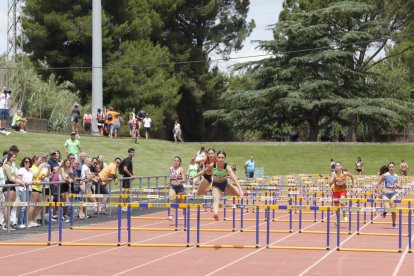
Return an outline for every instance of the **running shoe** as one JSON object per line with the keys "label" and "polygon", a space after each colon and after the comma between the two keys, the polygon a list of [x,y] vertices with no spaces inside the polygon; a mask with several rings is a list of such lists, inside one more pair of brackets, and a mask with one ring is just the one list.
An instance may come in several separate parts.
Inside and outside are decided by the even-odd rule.
{"label": "running shoe", "polygon": [[16,227],[19,229],[25,229],[26,227],[26,225],[25,224],[21,224]]}
{"label": "running shoe", "polygon": [[398,228],[396,224],[393,224],[392,227],[394,229],[398,229]]}
{"label": "running shoe", "polygon": [[216,213],[213,217],[215,221],[219,221],[219,217]]}
{"label": "running shoe", "polygon": [[[2,228],[5,232],[6,231],[8,230],[8,226],[7,225],[3,225]],[[17,229],[10,227],[9,229],[10,231],[14,231]]]}
{"label": "running shoe", "polygon": [[128,210],[128,208],[127,207],[123,207],[122,210],[123,212],[127,212]]}
{"label": "running shoe", "polygon": [[169,215],[171,216],[168,216],[168,220],[172,221],[173,220],[173,216]]}
{"label": "running shoe", "polygon": [[381,216],[384,218],[386,218],[387,212],[383,212]]}
{"label": "running shoe", "polygon": [[349,221],[348,216],[344,216],[344,222],[348,222]]}

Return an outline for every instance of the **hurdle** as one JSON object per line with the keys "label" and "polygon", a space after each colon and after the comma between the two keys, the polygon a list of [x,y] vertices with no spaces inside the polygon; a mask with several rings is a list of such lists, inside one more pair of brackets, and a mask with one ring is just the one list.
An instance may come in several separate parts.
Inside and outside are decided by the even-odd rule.
{"label": "hurdle", "polygon": [[[122,207],[125,205],[120,203],[113,205],[118,207],[118,224],[116,229],[118,238],[117,243],[83,243],[67,242],[63,242],[63,224],[62,220],[63,212],[63,206],[68,206],[67,203],[62,202],[58,203],[57,202],[58,208],[58,243],[56,243],[60,246],[84,246],[111,247],[111,246],[115,247],[119,247],[125,245],[121,243],[121,232],[122,226],[121,228],[122,218]],[[79,229],[83,227],[79,227],[72,230],[97,230],[99,229]],[[90,204],[84,203],[82,207],[89,205]],[[101,228],[101,229],[98,230],[111,230],[113,229],[107,229]],[[88,227],[91,228],[100,228],[98,227]],[[51,223],[48,224],[51,225]]]}
{"label": "hurdle", "polygon": [[[155,204],[147,203],[130,203],[127,208],[156,208],[163,207],[163,208],[184,209],[185,215],[186,216],[185,225],[186,230],[191,228],[191,221],[190,217],[191,215],[190,208],[196,206],[200,209],[201,204],[176,203]],[[135,229],[131,227],[131,212],[127,212],[128,230],[128,237],[127,246],[130,247],[191,247],[195,245],[190,242],[190,231],[186,231],[186,244],[168,244],[162,243],[154,244],[136,243],[132,243],[132,230],[136,230],[140,228],[135,228]],[[153,231],[172,231],[170,230],[165,230],[166,228],[158,228],[164,230],[155,230]],[[146,230],[144,227],[142,230]]]}
{"label": "hurdle", "polygon": [[[0,242],[0,246],[49,246],[56,245],[57,243],[51,241],[52,235],[51,229],[52,211],[52,206],[55,206],[55,203],[45,202],[38,202],[36,203],[31,203],[30,206],[37,206],[48,207],[48,221],[49,221],[48,225],[47,234],[47,242]],[[30,205],[26,203],[27,202],[19,204],[22,205],[28,206]],[[6,206],[11,206],[6,203],[2,205]]]}

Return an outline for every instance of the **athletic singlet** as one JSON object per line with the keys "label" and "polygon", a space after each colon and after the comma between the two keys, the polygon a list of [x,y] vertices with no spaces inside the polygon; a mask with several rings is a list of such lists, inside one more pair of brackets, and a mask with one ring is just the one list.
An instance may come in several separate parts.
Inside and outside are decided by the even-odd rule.
{"label": "athletic singlet", "polygon": [[216,163],[214,163],[212,171],[213,181],[213,183],[222,183],[227,181],[227,175],[228,173],[226,169],[227,165],[227,163],[224,164],[224,168],[221,170],[217,169]]}
{"label": "athletic singlet", "polygon": [[394,174],[395,175],[390,175],[388,171],[385,175],[386,175],[384,182],[384,188],[383,192],[390,193],[396,192],[395,191],[395,189],[398,182],[398,176]]}
{"label": "athletic singlet", "polygon": [[188,170],[188,174],[191,178],[192,177],[196,176],[198,172],[198,168],[199,168],[197,164],[191,165],[190,163]]}
{"label": "athletic singlet", "polygon": [[180,167],[176,170],[175,171],[173,167],[172,167],[170,171],[170,182],[173,181],[180,181],[184,178],[182,178],[181,167]]}
{"label": "athletic singlet", "polygon": [[346,176],[343,174],[342,174],[339,176],[338,177],[335,173],[334,182],[333,192],[340,192],[347,189],[346,180]]}

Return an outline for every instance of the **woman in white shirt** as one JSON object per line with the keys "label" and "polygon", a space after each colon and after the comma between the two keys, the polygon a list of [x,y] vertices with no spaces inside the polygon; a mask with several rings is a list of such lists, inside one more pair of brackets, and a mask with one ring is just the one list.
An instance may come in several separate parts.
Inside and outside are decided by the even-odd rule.
{"label": "woman in white shirt", "polygon": [[[24,157],[21,162],[20,167],[17,173],[17,176],[26,183],[26,186],[20,186],[16,188],[17,196],[20,200],[20,202],[28,202],[28,199],[30,199],[32,190],[31,186],[33,178],[33,173],[31,169],[32,161],[30,157]],[[17,228],[22,229],[26,227],[27,219],[27,206],[20,206],[18,213],[18,223]]]}

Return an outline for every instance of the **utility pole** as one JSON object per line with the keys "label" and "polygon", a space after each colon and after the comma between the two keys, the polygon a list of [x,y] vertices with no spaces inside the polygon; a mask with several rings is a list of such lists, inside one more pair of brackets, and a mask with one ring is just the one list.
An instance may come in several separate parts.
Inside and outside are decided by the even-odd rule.
{"label": "utility pole", "polygon": [[99,134],[97,123],[97,109],[99,108],[103,109],[103,88],[102,65],[102,33],[101,0],[92,0],[92,118],[93,116],[92,125],[92,132],[95,136]]}
{"label": "utility pole", "polygon": [[6,55],[8,60],[18,64],[23,62],[23,56],[22,58],[23,48],[22,29],[21,24],[20,17],[22,13],[22,4],[23,0],[8,0],[8,7],[7,36],[7,48]]}

